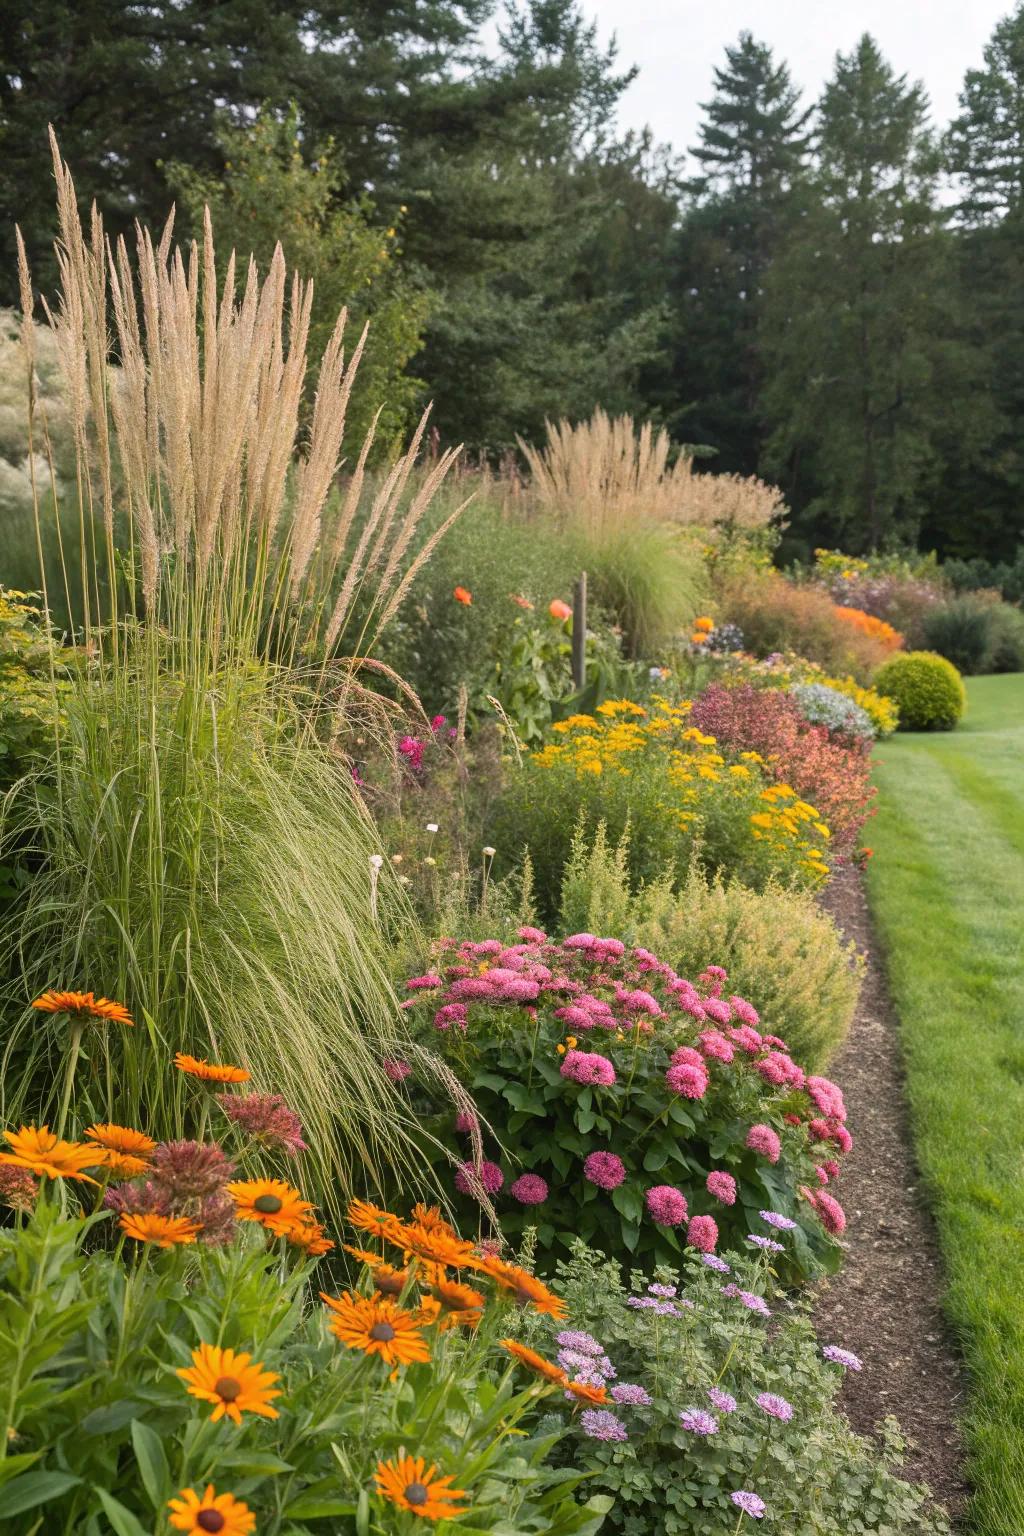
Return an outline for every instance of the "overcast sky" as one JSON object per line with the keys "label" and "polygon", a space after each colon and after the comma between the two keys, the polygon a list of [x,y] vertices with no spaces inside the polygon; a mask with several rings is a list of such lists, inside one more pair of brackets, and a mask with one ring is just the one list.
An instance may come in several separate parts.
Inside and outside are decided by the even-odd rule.
{"label": "overcast sky", "polygon": [[623,128],[651,126],[657,138],[682,151],[694,144],[701,103],[710,97],[713,68],[723,62],[725,45],[733,43],[741,30],[749,30],[789,64],[794,81],[803,88],[810,102],[831,73],[836,51],[849,52],[864,31],[870,31],[891,63],[913,80],[922,79],[930,97],[934,120],[943,127],[955,112],[965,69],[981,65],[983,48],[996,22],[1015,8],[1013,0],[833,0],[584,0],[584,11],[597,20],[603,40],[616,33],[622,62],[640,65],[640,73],[621,103],[620,118]]}

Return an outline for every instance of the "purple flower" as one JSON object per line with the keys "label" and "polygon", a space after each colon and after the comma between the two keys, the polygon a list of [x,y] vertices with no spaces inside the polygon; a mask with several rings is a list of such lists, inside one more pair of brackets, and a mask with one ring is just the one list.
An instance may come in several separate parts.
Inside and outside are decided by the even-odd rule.
{"label": "purple flower", "polygon": [[785,1252],[784,1245],[777,1242],[770,1238],[755,1234],[748,1234],[747,1241],[753,1244],[762,1250],[776,1252]]}
{"label": "purple flower", "polygon": [[635,1296],[630,1296],[627,1300],[627,1305],[635,1309],[653,1309],[657,1308],[659,1304],[655,1297],[647,1296],[639,1297]]}
{"label": "purple flower", "polygon": [[434,973],[427,973],[408,979],[405,984],[408,990],[432,990],[442,986],[442,978]]}
{"label": "purple flower", "polygon": [[702,1409],[694,1407],[683,1411],[679,1416],[682,1427],[689,1432],[703,1436],[714,1434],[718,1432],[718,1423],[714,1416]]}
{"label": "purple flower", "polygon": [[766,1414],[783,1422],[787,1422],[793,1417],[793,1409],[791,1404],[784,1398],[779,1395],[765,1392],[758,1395],[756,1399],[757,1404]]}
{"label": "purple flower", "polygon": [[748,1309],[766,1317],[772,1315],[763,1297],[754,1293],[740,1290],[739,1298],[744,1306]]}
{"label": "purple flower", "polygon": [[669,1300],[664,1302],[656,1302],[654,1309],[658,1315],[679,1316],[680,1314],[677,1307]]}
{"label": "purple flower", "polygon": [[773,1211],[763,1210],[759,1212],[761,1219],[771,1226],[779,1230],[792,1230],[797,1227],[797,1223],[784,1215]]}
{"label": "purple flower", "polygon": [[764,1501],[753,1492],[740,1490],[733,1492],[730,1496],[733,1503],[745,1513],[756,1519],[761,1519],[765,1513],[767,1507]]}
{"label": "purple flower", "polygon": [[435,1012],[433,1021],[436,1028],[440,1031],[447,1031],[453,1024],[464,1030],[466,1029],[468,1021],[468,1011],[465,1004],[457,1002],[452,1002],[444,1005]]}
{"label": "purple flower", "polygon": [[549,1188],[545,1180],[538,1175],[531,1173],[524,1173],[510,1187],[510,1193],[520,1204],[529,1206],[538,1205],[544,1202],[548,1198]]}
{"label": "purple flower", "polygon": [[671,1299],[677,1295],[677,1287],[654,1283],[648,1287],[649,1294],[662,1298]]}
{"label": "purple flower", "polygon": [[590,1438],[603,1441],[627,1441],[628,1435],[625,1425],[613,1414],[605,1410],[585,1410],[580,1416],[580,1424],[585,1434]]}
{"label": "purple flower", "polygon": [[604,1348],[593,1336],[586,1332],[574,1330],[565,1330],[556,1335],[556,1341],[560,1347],[575,1351],[582,1355],[599,1356],[604,1354]]}
{"label": "purple flower", "polygon": [[598,1187],[610,1191],[623,1183],[626,1175],[625,1165],[617,1155],[606,1151],[597,1151],[588,1155],[584,1163],[584,1175],[587,1180]]}
{"label": "purple flower", "polygon": [[737,1405],[736,1399],[727,1392],[717,1387],[708,1389],[707,1395],[713,1406],[722,1412],[728,1414],[736,1411]]}
{"label": "purple flower", "polygon": [[459,1192],[471,1195],[476,1199],[480,1199],[481,1189],[488,1194],[494,1194],[500,1190],[504,1182],[504,1173],[494,1162],[483,1160],[478,1171],[472,1162],[464,1162],[458,1169],[455,1176],[455,1186]]}
{"label": "purple flower", "polygon": [[151,1157],[150,1180],[175,1210],[189,1200],[203,1199],[220,1193],[235,1171],[235,1166],[216,1143],[204,1143],[182,1140],[159,1144]]}
{"label": "purple flower", "polygon": [[822,1354],[825,1359],[855,1371],[860,1371],[862,1367],[862,1362],[858,1356],[851,1352],[834,1345],[822,1347]]}
{"label": "purple flower", "polygon": [[702,1256],[702,1263],[706,1266],[720,1273],[727,1274],[732,1272],[728,1263],[713,1253],[707,1253]]}
{"label": "purple flower", "polygon": [[650,1406],[653,1400],[642,1386],[634,1384],[621,1383],[614,1385],[611,1389],[611,1396],[616,1403],[624,1405],[639,1406]]}

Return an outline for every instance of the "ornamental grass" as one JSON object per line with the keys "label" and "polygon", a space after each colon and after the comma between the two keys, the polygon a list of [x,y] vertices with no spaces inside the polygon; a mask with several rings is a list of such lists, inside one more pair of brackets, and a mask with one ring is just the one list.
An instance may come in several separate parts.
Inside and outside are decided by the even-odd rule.
{"label": "ornamental grass", "polygon": [[[331,742],[357,696],[367,656],[458,508],[412,553],[413,533],[455,456],[445,451],[421,473],[413,472],[425,425],[370,485],[364,471],[374,432],[347,457],[348,479],[338,491],[346,408],[366,336],[347,338],[343,310],[318,366],[316,400],[304,404],[311,287],[286,272],[279,248],[265,275],[231,255],[218,264],[208,218],[201,243],[174,247],[170,222],[159,237],[139,229],[135,254],[107,240],[98,215],[82,230],[72,178],[53,144],[58,196],[60,295],[44,308],[76,451],[76,479],[35,479],[34,517],[46,603],[83,615],[51,762],[16,785],[3,810],[2,839],[31,865],[32,877],[8,908],[0,938],[6,982],[2,1113],[12,1118],[57,1116],[65,1041],[26,1006],[47,989],[72,989],[87,975],[131,1003],[132,1030],[114,1021],[81,1034],[80,1122],[143,1117],[162,1136],[182,1133],[186,1093],[154,1063],[178,1049],[184,1062],[231,1062],[304,1106],[315,1134],[319,1187],[406,1164],[413,1154],[379,1063],[396,1038],[398,1016],[387,976],[382,929],[405,912],[398,880],[371,867],[376,833]],[[37,366],[35,294],[22,256],[23,360],[30,386]],[[48,450],[50,397],[29,389],[30,465]],[[52,591],[54,546],[61,555],[59,592]]]}

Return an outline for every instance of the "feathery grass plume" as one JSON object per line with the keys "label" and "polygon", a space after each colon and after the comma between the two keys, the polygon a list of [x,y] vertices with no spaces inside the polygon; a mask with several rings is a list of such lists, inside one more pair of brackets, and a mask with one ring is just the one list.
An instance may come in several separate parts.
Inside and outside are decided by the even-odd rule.
{"label": "feathery grass plume", "polygon": [[[427,418],[384,476],[369,510],[362,507],[366,445],[344,497],[332,490],[341,460],[346,408],[363,341],[346,357],[343,312],[322,357],[313,411],[302,413],[311,286],[287,274],[279,247],[265,275],[230,256],[220,282],[209,218],[200,244],[174,247],[171,219],[158,239],[138,227],[134,261],[124,240],[110,246],[95,210],[85,237],[71,176],[52,141],[58,198],[60,295],[46,314],[75,445],[81,628],[76,669],[53,765],[22,784],[5,809],[3,838],[30,837],[38,865],[31,885],[6,915],[0,946],[16,959],[3,1001],[8,1023],[0,1118],[30,1112],[45,1119],[63,1041],[32,1018],[26,1003],[46,986],[86,985],[127,999],[142,1027],[86,1041],[73,1118],[143,1122],[162,1138],[194,1132],[200,1110],[170,1060],[176,1050],[243,1063],[259,1091],[283,1093],[309,1129],[317,1195],[420,1161],[382,1060],[400,1053],[402,1015],[388,979],[382,933],[402,921],[404,896],[391,869],[374,870],[375,831],[332,740],[339,711],[360,698],[359,671],[429,548],[408,559],[413,532],[458,451],[444,453],[412,484],[413,467]],[[45,440],[51,402],[30,390],[30,431]],[[38,479],[35,503],[44,546],[66,510],[60,499],[47,523]],[[28,312],[33,289],[22,252],[21,291]]]}

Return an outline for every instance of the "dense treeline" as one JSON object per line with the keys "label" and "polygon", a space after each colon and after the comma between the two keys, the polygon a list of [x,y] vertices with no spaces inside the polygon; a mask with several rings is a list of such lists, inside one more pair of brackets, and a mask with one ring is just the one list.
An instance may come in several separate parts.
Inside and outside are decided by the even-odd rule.
{"label": "dense treeline", "polygon": [[136,4],[11,0],[0,50],[0,303],[17,299],[12,220],[18,218],[42,286],[52,277],[52,188],[46,171],[45,124],[54,123],[86,206],[95,197],[115,233],[163,216],[174,198],[179,229],[197,230],[208,202],[224,249],[231,243],[265,263],[276,231],[287,229],[285,254],[317,278],[317,325],[348,299],[354,322],[374,321],[356,412],[362,427],[384,397],[390,404],[378,430],[383,452],[418,402],[432,396],[440,436],[492,455],[540,432],[545,416],[631,410],[666,422],[676,440],[713,450],[715,467],[776,478],[794,510],[791,548],[838,542],[852,549],[916,542],[952,555],[1010,559],[1024,536],[1024,287],[1024,3],[997,27],[980,68],[967,73],[958,117],[943,133],[931,122],[924,88],[895,73],[870,36],[837,61],[819,102],[805,100],[785,64],[747,33],[728,49],[706,104],[689,176],[672,151],[615,127],[616,104],[633,75],[599,39],[579,0],[509,0],[486,47],[493,0],[343,0],[311,6],[256,0]]}

